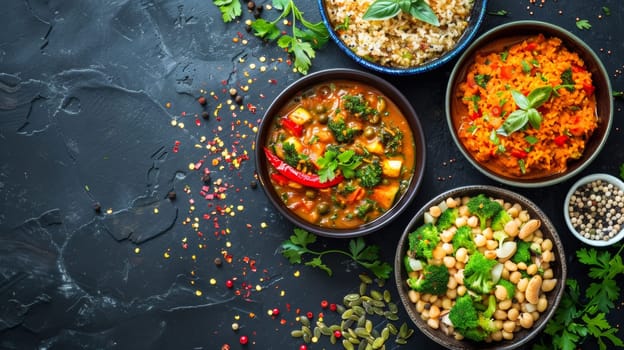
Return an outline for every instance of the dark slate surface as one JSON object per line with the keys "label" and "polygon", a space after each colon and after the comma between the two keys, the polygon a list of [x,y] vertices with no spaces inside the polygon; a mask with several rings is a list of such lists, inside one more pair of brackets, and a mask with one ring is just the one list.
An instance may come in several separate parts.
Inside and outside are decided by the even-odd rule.
{"label": "dark slate surface", "polygon": [[[344,294],[358,290],[360,268],[342,257],[326,258],[335,273],[331,278],[321,270],[292,265],[279,254],[279,245],[294,229],[270,206],[261,189],[254,186],[253,143],[254,129],[273,97],[300,76],[288,65],[288,57],[274,45],[264,43],[245,31],[244,20],[254,18],[247,10],[237,23],[224,24],[211,1],[45,1],[5,1],[0,16],[0,218],[0,349],[220,349],[225,343],[237,350],[239,335],[249,336],[249,349],[298,349],[300,342],[290,336],[298,311],[319,313],[321,300],[340,302]],[[416,200],[400,219],[366,240],[382,247],[382,258],[391,263],[399,235],[412,214],[431,197],[453,187],[470,184],[496,184],[472,168],[455,147],[445,125],[443,98],[452,62],[440,70],[415,77],[384,77],[405,92],[420,116],[428,141],[428,160],[423,185]],[[597,52],[609,72],[614,90],[624,90],[621,74],[624,67],[624,13],[620,1],[515,1],[491,0],[488,10],[509,10],[507,17],[488,15],[481,31],[515,19],[536,19],[558,24],[582,38]],[[561,205],[571,181],[543,189],[516,189],[537,203],[548,213],[565,241],[572,277],[581,279],[572,252],[581,246],[566,232]],[[606,147],[586,173],[603,172],[617,175],[619,164],[624,163],[622,100],[616,100],[615,122]],[[311,71],[334,67],[356,67],[331,43],[318,53]],[[409,341],[410,347],[436,348],[434,343],[417,331]],[[347,241],[318,238],[317,249],[346,248]],[[311,20],[320,20],[315,1],[298,1]],[[228,103],[230,87],[236,87],[245,100],[242,104]],[[576,16],[590,20],[593,29],[580,31],[575,25]],[[202,188],[204,168],[211,173],[209,188]],[[309,349],[335,348],[325,339]],[[600,18],[602,5],[611,8],[611,15]],[[266,313],[275,307],[282,311],[277,318]],[[208,98],[206,107],[196,102],[199,95]],[[264,11],[265,18],[275,18],[275,11]],[[386,284],[396,298],[393,280]],[[233,280],[233,289],[226,288],[225,280]],[[387,349],[403,348],[389,341]],[[224,260],[220,267],[214,263],[215,257]],[[199,170],[191,170],[190,164],[202,165]],[[402,311],[400,322],[409,321]],[[210,119],[200,117],[205,110]]]}

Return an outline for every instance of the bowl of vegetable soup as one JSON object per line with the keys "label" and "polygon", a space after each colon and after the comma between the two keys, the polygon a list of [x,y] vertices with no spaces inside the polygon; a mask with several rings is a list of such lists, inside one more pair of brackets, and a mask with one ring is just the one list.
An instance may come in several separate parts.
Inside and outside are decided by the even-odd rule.
{"label": "bowl of vegetable soup", "polygon": [[455,142],[468,161],[486,176],[509,185],[521,187],[541,187],[559,183],[577,175],[595,159],[607,141],[613,118],[613,99],[609,77],[598,56],[580,39],[561,27],[538,21],[517,21],[497,26],[479,37],[461,56],[452,72],[447,86],[446,101],[447,122]]}
{"label": "bowl of vegetable soup", "polygon": [[258,178],[268,198],[280,214],[297,226],[319,235],[344,238],[365,235],[378,230],[392,221],[407,207],[417,192],[422,179],[425,163],[425,141],[420,121],[409,101],[392,85],[383,79],[369,73],[351,69],[327,69],[300,78],[279,94],[266,111],[258,131],[256,141],[256,169]]}
{"label": "bowl of vegetable soup", "polygon": [[473,185],[451,189],[433,198],[420,209],[406,227],[398,243],[394,264],[395,279],[401,301],[411,320],[426,336],[449,349],[507,350],[525,347],[544,329],[559,305],[565,289],[567,270],[565,253],[561,239],[551,221],[537,205],[525,197],[509,190],[493,186]]}

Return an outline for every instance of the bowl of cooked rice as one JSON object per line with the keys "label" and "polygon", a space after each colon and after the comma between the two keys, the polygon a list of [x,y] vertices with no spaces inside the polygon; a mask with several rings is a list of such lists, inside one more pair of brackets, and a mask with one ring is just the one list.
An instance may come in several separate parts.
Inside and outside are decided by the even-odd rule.
{"label": "bowl of cooked rice", "polygon": [[608,73],[599,58],[587,44],[563,28],[540,21],[518,21],[498,26],[484,33],[462,54],[452,72],[447,87],[445,106],[448,125],[455,142],[468,161],[486,176],[505,184],[521,187],[541,187],[556,184],[571,178],[587,167],[597,156],[607,141],[613,118],[613,104],[612,91]]}
{"label": "bowl of cooked rice", "polygon": [[423,0],[409,2],[408,6],[403,8],[396,2],[381,0],[318,0],[322,19],[328,29],[331,38],[345,54],[366,68],[382,73],[393,75],[413,75],[430,71],[442,66],[454,58],[465,49],[475,36],[485,17],[487,0],[455,0],[429,3]]}
{"label": "bowl of cooked rice", "polygon": [[553,224],[541,209],[529,199],[512,191],[494,186],[472,185],[451,189],[432,198],[418,211],[405,228],[398,242],[394,263],[395,280],[401,302],[413,323],[429,338],[448,349],[477,350],[507,350],[526,347],[544,329],[559,305],[565,289],[567,272],[566,259],[563,244]]}

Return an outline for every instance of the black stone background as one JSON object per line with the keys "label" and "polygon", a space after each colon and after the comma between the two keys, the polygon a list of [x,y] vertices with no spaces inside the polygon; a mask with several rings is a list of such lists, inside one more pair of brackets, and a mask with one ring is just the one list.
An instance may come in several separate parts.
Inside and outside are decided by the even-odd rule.
{"label": "black stone background", "polygon": [[[293,72],[283,51],[246,33],[244,21],[254,17],[245,8],[241,19],[225,25],[211,1],[82,0],[16,0],[2,2],[0,41],[0,349],[219,349],[225,344],[239,350],[239,335],[249,336],[248,349],[299,349],[300,341],[292,338],[297,309],[319,313],[321,299],[339,303],[345,294],[358,291],[360,268],[341,255],[323,258],[335,273],[330,277],[320,270],[287,262],[277,248],[294,230],[270,205],[261,188],[254,188],[253,130],[274,96],[301,75]],[[443,96],[454,61],[435,71],[412,77],[383,76],[409,97],[423,124],[427,141],[427,167],[420,193],[403,215],[380,232],[366,237],[368,243],[381,245],[383,260],[392,262],[398,238],[411,216],[434,195],[454,187],[471,184],[496,184],[472,167],[453,144],[445,122]],[[487,15],[480,32],[506,22],[523,19],[543,20],[562,26],[587,42],[604,62],[615,91],[624,91],[624,9],[620,1],[566,1],[490,0],[488,11],[507,10],[508,16]],[[565,194],[575,179],[543,189],[514,189],[540,205],[554,223],[565,243],[571,277],[583,280],[573,253],[581,246],[565,228],[562,211]],[[604,150],[582,175],[598,172],[618,175],[618,166],[624,162],[622,99],[616,99],[613,129]],[[315,58],[311,71],[334,67],[360,68],[330,43]],[[225,198],[205,200],[201,197],[201,171],[189,171],[189,164],[202,160],[212,173],[211,193],[221,188]],[[417,330],[405,348],[388,341],[386,349],[437,347]],[[321,20],[315,1],[296,1],[311,21]],[[237,87],[244,98],[243,109],[227,103],[229,87]],[[346,248],[347,241],[319,238],[316,249]],[[575,27],[576,17],[588,19],[593,28],[584,31]],[[309,349],[340,348],[324,339]],[[208,150],[202,136],[211,142],[217,137],[224,143]],[[239,167],[223,158],[234,153],[241,159]],[[611,322],[617,325],[623,320],[618,306]],[[600,18],[602,5],[610,8],[612,15]],[[205,95],[209,103],[204,108],[195,99]],[[278,16],[275,10],[262,13],[268,20]],[[386,285],[398,302],[393,280]],[[267,315],[275,307],[282,311],[277,318]],[[401,309],[399,324],[410,321]],[[171,190],[178,194],[173,202],[166,197]],[[227,279],[234,280],[234,289],[224,287]],[[204,110],[211,114],[209,121],[199,117]],[[225,260],[220,268],[212,262],[218,257]],[[93,209],[95,203],[102,205],[100,214]],[[232,322],[241,327],[233,332]],[[177,140],[179,152],[172,151]]]}

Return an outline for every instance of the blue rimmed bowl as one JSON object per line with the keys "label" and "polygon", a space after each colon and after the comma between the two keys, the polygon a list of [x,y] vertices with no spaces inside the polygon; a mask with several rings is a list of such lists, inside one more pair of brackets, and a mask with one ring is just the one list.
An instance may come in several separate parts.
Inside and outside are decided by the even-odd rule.
{"label": "blue rimmed bowl", "polygon": [[[328,0],[318,0],[321,16],[329,32],[330,36],[339,48],[342,51],[349,57],[364,67],[377,72],[397,76],[414,75],[431,71],[441,67],[460,54],[470,43],[477,33],[485,17],[487,4],[487,0],[474,0],[469,13],[466,18],[467,24],[461,33],[456,39],[451,47],[438,52],[434,55],[423,60],[419,64],[412,66],[398,66],[382,63],[367,55],[359,54],[346,41],[345,32],[340,28],[357,23],[357,19],[351,19],[347,22],[337,23],[332,15],[333,11],[328,5]],[[375,45],[375,42],[367,42],[360,44]],[[365,4],[358,3],[360,9]],[[393,18],[384,20],[385,21],[393,21]],[[450,23],[457,21],[453,19],[448,22]]]}

